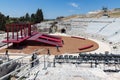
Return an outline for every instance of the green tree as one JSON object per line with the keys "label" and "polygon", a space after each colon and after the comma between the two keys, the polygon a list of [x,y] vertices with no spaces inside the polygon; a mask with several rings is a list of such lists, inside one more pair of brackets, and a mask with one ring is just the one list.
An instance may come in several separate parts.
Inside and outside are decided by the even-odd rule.
{"label": "green tree", "polygon": [[6,18],[1,12],[0,15],[0,30],[5,30]]}
{"label": "green tree", "polygon": [[20,22],[24,22],[25,20],[24,16],[20,17],[19,20]]}
{"label": "green tree", "polygon": [[6,20],[9,20],[9,16],[10,15],[6,16]]}
{"label": "green tree", "polygon": [[33,14],[35,13],[31,14],[31,22],[34,23],[35,23],[35,14]]}
{"label": "green tree", "polygon": [[5,25],[11,23],[16,22],[14,23],[22,22],[26,22],[39,23],[44,20],[43,15],[42,9],[38,9],[35,14],[33,12],[33,15],[32,13],[30,17],[29,13],[27,13],[24,15],[20,17],[17,17],[13,18],[15,17],[3,16],[5,15],[0,12],[0,30],[5,30]]}
{"label": "green tree", "polygon": [[39,22],[43,21],[43,13],[41,9],[38,9],[35,15],[35,23],[41,23]]}
{"label": "green tree", "polygon": [[27,12],[25,16],[25,21],[28,22],[30,22],[30,16]]}
{"label": "green tree", "polygon": [[8,16],[10,15],[6,16],[6,23],[9,23],[10,21],[10,17]]}

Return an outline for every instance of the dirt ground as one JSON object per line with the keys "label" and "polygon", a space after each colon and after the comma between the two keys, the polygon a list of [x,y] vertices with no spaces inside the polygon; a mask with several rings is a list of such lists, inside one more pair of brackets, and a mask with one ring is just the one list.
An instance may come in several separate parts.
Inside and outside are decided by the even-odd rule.
{"label": "dirt ground", "polygon": [[[40,46],[42,45],[33,46],[27,45],[25,48],[21,49],[8,49],[8,52],[15,53],[22,53],[29,54],[35,51],[39,52],[37,53],[40,54],[47,54],[47,49],[51,50],[50,51],[50,54],[57,55],[58,54],[71,53],[82,52],[86,52],[95,50],[99,48],[99,46],[96,42],[86,39],[84,40],[75,38],[67,37],[63,36],[65,37],[62,36],[62,40],[64,41],[63,47],[59,47],[59,51],[57,51],[57,48],[52,46]],[[87,45],[91,45],[92,43],[94,46],[88,49],[80,50],[77,48],[81,48],[87,46]],[[1,51],[0,49],[1,54],[3,51],[3,54],[6,50],[7,49],[2,49]],[[40,51],[43,50],[44,49],[44,51]]]}

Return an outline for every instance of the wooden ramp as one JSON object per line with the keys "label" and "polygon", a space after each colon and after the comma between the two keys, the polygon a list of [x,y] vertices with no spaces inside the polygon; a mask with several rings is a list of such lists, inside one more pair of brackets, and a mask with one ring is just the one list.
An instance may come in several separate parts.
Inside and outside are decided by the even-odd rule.
{"label": "wooden ramp", "polygon": [[28,41],[32,41],[41,42],[43,44],[47,44],[53,46],[57,46],[62,47],[62,41],[61,37],[49,35],[47,34],[43,34],[39,33],[33,36],[26,40]]}

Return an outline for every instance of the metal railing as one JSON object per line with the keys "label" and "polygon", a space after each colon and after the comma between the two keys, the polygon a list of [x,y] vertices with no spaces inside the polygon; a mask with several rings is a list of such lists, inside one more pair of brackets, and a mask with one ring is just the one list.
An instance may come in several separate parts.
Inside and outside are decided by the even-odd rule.
{"label": "metal railing", "polygon": [[[12,76],[16,76],[20,71],[23,71],[21,70],[26,68],[26,70],[29,69],[29,70],[25,72],[25,73],[29,73],[33,68],[34,70],[35,64],[32,68],[27,66],[31,66],[31,64],[36,62],[36,61],[41,59],[43,56],[39,57],[36,57],[38,58],[32,61],[27,62],[27,63],[24,62],[27,57],[27,60],[29,56],[30,57],[30,59],[33,54],[29,54],[24,56],[23,56],[19,58],[12,60],[11,60],[0,65],[0,67],[3,67],[7,65],[7,64],[11,64],[11,66],[13,62],[17,62],[23,65],[21,65],[21,66],[17,68],[13,71],[9,73],[4,76],[0,77],[0,80],[2,80],[12,75]],[[21,77],[25,75],[21,75],[18,77],[19,80]],[[42,49],[41,51],[40,49],[40,52],[45,50],[46,49]],[[25,63],[26,64],[23,64],[21,63]],[[38,63],[38,65],[39,65],[39,64]],[[29,68],[27,68],[27,67],[28,67]],[[24,74],[24,73],[23,73],[23,74]],[[20,77],[20,78],[19,78],[19,77]]]}

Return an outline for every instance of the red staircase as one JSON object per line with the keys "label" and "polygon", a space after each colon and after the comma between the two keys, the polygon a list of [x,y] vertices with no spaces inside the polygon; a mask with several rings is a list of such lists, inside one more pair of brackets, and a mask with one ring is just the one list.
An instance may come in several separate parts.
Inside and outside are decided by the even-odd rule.
{"label": "red staircase", "polygon": [[58,46],[62,47],[62,41],[61,37],[51,35],[38,33],[39,34],[37,34],[33,36],[26,40],[28,41],[32,41],[41,42],[43,44],[47,44],[53,46]]}

